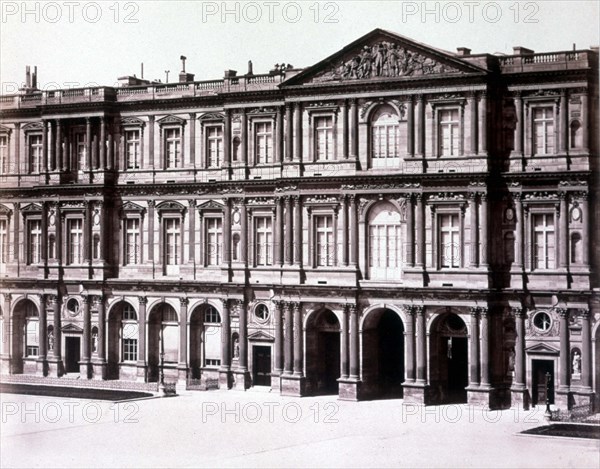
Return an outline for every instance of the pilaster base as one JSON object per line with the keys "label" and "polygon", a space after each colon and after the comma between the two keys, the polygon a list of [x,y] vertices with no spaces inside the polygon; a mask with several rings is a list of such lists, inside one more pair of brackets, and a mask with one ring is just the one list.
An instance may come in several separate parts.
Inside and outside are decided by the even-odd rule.
{"label": "pilaster base", "polygon": [[38,359],[36,363],[36,374],[37,376],[41,376],[43,377],[47,375],[48,367],[46,359]]}
{"label": "pilaster base", "polygon": [[427,404],[427,399],[426,399],[429,388],[428,384],[422,383],[403,383],[403,399],[405,403],[423,404]]}
{"label": "pilaster base", "polygon": [[355,378],[338,378],[338,397],[340,400],[357,401],[361,398],[361,386],[362,382]]}
{"label": "pilaster base", "polygon": [[572,393],[568,390],[563,390],[559,389],[555,391],[554,401],[554,405],[559,408],[566,410],[572,408]]}
{"label": "pilaster base", "polygon": [[147,366],[145,363],[141,362],[142,363],[137,363],[136,368],[136,381],[139,382],[147,382]]}
{"label": "pilaster base", "polygon": [[531,404],[529,392],[525,386],[515,386],[510,389],[511,395],[511,407],[521,408],[524,410],[529,410]]}
{"label": "pilaster base", "polygon": [[306,378],[301,376],[285,375],[281,375],[281,395],[285,396],[289,396],[300,397],[305,395],[305,384]]}
{"label": "pilaster base", "polygon": [[11,361],[10,357],[6,356],[2,356],[1,358],[0,356],[0,374],[5,375],[6,375],[10,374],[11,368]]}
{"label": "pilaster base", "polygon": [[80,363],[79,361],[80,373],[80,378],[83,379],[90,379],[91,377],[91,363],[86,361],[81,361]]}
{"label": "pilaster base", "polygon": [[177,381],[180,382],[186,383],[187,381],[188,369],[186,365],[182,364],[177,366]]}
{"label": "pilaster base", "polygon": [[489,386],[470,386],[466,388],[467,392],[467,401],[469,405],[473,405],[480,406],[487,410],[492,409],[496,409],[500,407],[496,394],[495,389]]}
{"label": "pilaster base", "polygon": [[64,373],[64,365],[61,359],[52,358],[47,360],[48,369],[47,374],[48,377],[61,377]]}
{"label": "pilaster base", "polygon": [[596,406],[594,405],[596,396],[594,392],[589,388],[581,388],[583,389],[578,389],[572,392],[573,405],[577,406],[586,405],[591,405],[593,411]]}
{"label": "pilaster base", "polygon": [[220,369],[219,372],[219,388],[222,389],[230,389],[231,387],[231,371],[227,369]]}
{"label": "pilaster base", "polygon": [[92,379],[99,380],[105,380],[106,378],[106,371],[107,365],[105,361],[95,361],[97,362],[92,362]]}
{"label": "pilaster base", "polygon": [[280,392],[281,390],[281,376],[279,372],[275,372],[271,374],[271,390],[274,392]]}
{"label": "pilaster base", "polygon": [[250,387],[251,381],[249,372],[247,370],[241,371],[243,370],[237,370],[233,372],[233,389],[240,390],[244,391]]}

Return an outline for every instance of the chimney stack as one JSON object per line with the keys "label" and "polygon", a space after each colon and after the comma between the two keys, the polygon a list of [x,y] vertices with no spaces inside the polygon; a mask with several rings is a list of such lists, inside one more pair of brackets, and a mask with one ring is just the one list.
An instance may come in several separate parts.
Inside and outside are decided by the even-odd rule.
{"label": "chimney stack", "polygon": [[248,70],[247,75],[253,75],[253,64],[251,60],[249,60],[248,63]]}
{"label": "chimney stack", "polygon": [[470,48],[462,47],[458,47],[457,50],[458,55],[461,56],[467,56],[471,54],[471,50]]}

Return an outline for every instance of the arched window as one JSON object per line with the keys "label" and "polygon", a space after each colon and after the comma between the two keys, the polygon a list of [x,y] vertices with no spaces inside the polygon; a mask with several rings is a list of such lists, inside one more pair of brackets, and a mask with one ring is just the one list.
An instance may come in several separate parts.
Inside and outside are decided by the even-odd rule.
{"label": "arched window", "polygon": [[582,239],[580,233],[573,233],[571,236],[570,254],[571,258],[571,264],[578,264],[582,262]]}
{"label": "arched window", "polygon": [[401,235],[401,221],[400,214],[394,205],[389,202],[385,202],[377,205],[370,210],[368,221],[368,257],[369,279],[396,280],[400,280],[401,272],[401,256],[402,252]]}
{"label": "arched window", "polygon": [[400,158],[401,151],[406,148],[406,122],[400,122],[399,117],[394,109],[389,105],[382,105],[374,113],[371,120],[371,166],[375,168],[380,167],[398,167]]}
{"label": "arched window", "polygon": [[131,304],[124,302],[122,306],[122,312],[120,333],[122,348],[122,361],[127,362],[132,362],[137,361],[138,353],[138,341],[139,333],[137,317],[135,310]]}

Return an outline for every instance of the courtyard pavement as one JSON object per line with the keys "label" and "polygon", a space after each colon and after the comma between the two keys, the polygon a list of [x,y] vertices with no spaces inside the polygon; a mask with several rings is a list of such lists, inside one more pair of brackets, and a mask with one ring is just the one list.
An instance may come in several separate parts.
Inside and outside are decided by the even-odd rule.
{"label": "courtyard pavement", "polygon": [[333,396],[302,398],[282,397],[272,393],[253,390],[246,392],[230,391],[188,392],[173,398],[153,398],[119,403],[51,397],[4,394],[0,396],[1,414],[0,467],[273,467],[482,467],[600,468],[600,441],[517,435],[520,431],[545,424],[542,406],[527,412],[515,409],[497,412],[466,405],[427,407],[404,405],[401,400],[350,402],[339,401]]}

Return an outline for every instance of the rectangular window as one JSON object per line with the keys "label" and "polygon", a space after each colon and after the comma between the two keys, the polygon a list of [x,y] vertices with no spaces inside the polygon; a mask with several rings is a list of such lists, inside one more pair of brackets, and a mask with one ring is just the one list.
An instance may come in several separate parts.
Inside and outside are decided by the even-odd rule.
{"label": "rectangular window", "polygon": [[8,135],[0,135],[0,174],[8,174]]}
{"label": "rectangular window", "polygon": [[221,126],[208,126],[206,129],[207,164],[209,168],[220,168],[223,157],[223,132]]}
{"label": "rectangular window", "polygon": [[140,261],[140,220],[137,218],[125,219],[125,265],[138,264]]}
{"label": "rectangular window", "polygon": [[29,173],[36,173],[40,172],[41,168],[42,160],[42,135],[31,135],[29,138]]}
{"label": "rectangular window", "polygon": [[273,248],[272,241],[272,221],[271,217],[257,217],[255,220],[255,244],[256,248],[255,255],[255,265],[272,265],[272,252]]}
{"label": "rectangular window", "polygon": [[555,268],[555,243],[554,220],[553,214],[535,214],[532,219],[533,225],[533,245],[534,269],[551,269]]}
{"label": "rectangular window", "polygon": [[126,160],[126,169],[136,169],[140,168],[140,130],[130,130],[125,132]]}
{"label": "rectangular window", "polygon": [[315,226],[315,232],[316,266],[332,266],[334,255],[333,225],[331,216],[316,216],[314,220]]}
{"label": "rectangular window", "polygon": [[39,353],[39,323],[36,317],[35,319],[27,319],[26,328],[26,356],[37,356]]}
{"label": "rectangular window", "polygon": [[0,220],[0,264],[6,264],[8,261],[8,225],[7,220],[3,219],[4,220]]}
{"label": "rectangular window", "polygon": [[449,109],[447,110],[440,110],[439,115],[439,152],[440,156],[459,156],[459,113],[458,109]]}
{"label": "rectangular window", "polygon": [[86,141],[86,135],[83,133],[78,133],[75,140],[76,146],[76,159],[75,166],[76,170],[84,170],[86,163],[86,154],[87,150]]}
{"label": "rectangular window", "polygon": [[272,125],[269,121],[263,123],[257,123],[255,126],[256,154],[256,159],[257,163],[273,163],[273,146]]}
{"label": "rectangular window", "polygon": [[208,359],[207,357],[206,362],[206,367],[219,367],[220,365],[220,359]]}
{"label": "rectangular window", "polygon": [[180,251],[181,243],[180,239],[181,235],[180,226],[180,220],[176,218],[167,218],[165,221],[165,261],[166,265],[180,265]]}
{"label": "rectangular window", "polygon": [[165,129],[165,142],[166,164],[166,168],[176,168],[182,166],[181,157],[181,128],[172,128],[170,129]]}
{"label": "rectangular window", "polygon": [[68,238],[68,256],[69,264],[81,264],[83,261],[83,223],[81,219],[69,219],[67,224]]}
{"label": "rectangular window", "polygon": [[217,266],[221,264],[222,258],[222,220],[219,218],[206,218],[206,264],[210,266]]}
{"label": "rectangular window", "polygon": [[461,251],[459,218],[458,214],[444,214],[439,216],[439,250],[440,266],[443,268],[455,268],[460,267],[460,255]]}
{"label": "rectangular window", "polygon": [[334,153],[333,136],[333,117],[317,117],[314,119],[315,131],[315,144],[316,160],[333,160]]}
{"label": "rectangular window", "polygon": [[41,238],[42,234],[41,227],[41,220],[30,220],[28,223],[28,264],[37,264],[41,262]]}
{"label": "rectangular window", "polygon": [[553,154],[555,149],[554,140],[554,123],[553,108],[549,106],[550,107],[539,107],[533,109],[533,138],[534,154]]}
{"label": "rectangular window", "polygon": [[127,338],[123,338],[123,361],[137,361],[137,353],[138,343],[137,339]]}

